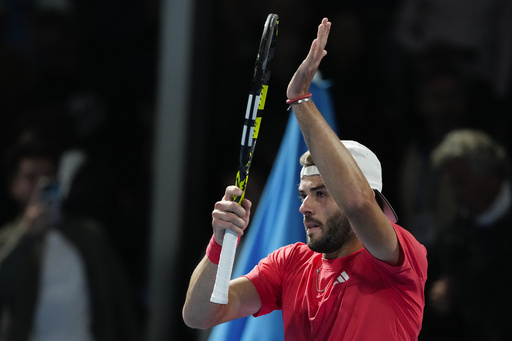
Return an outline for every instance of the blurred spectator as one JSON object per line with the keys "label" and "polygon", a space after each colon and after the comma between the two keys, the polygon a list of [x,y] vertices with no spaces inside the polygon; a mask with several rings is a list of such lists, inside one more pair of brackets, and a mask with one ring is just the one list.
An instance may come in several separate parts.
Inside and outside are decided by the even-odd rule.
{"label": "blurred spectator", "polygon": [[415,59],[421,63],[421,56],[429,55],[429,58],[435,57],[442,61],[450,60],[463,67],[469,74],[481,79],[490,85],[496,97],[501,98],[509,96],[512,65],[512,26],[510,22],[512,15],[512,1],[506,0],[404,0],[399,16],[397,27],[397,33],[399,41],[411,57]]}
{"label": "blurred spectator", "polygon": [[[62,156],[57,170],[62,192],[62,208],[68,215],[88,217],[100,223],[106,236],[128,271],[129,277],[134,283],[140,313],[145,315],[147,237],[149,233],[149,186],[151,166],[151,131],[155,83],[155,67],[158,36],[159,0],[124,2],[120,0],[107,1],[93,0],[0,0],[0,155],[12,144],[35,139],[51,140],[54,148],[58,148]],[[14,218],[15,206],[8,190],[4,188],[0,198],[0,226]],[[3,175],[1,183],[6,183]]]}
{"label": "blurred spectator", "polygon": [[442,179],[431,170],[430,159],[431,151],[438,145],[447,133],[454,129],[466,127],[472,124],[471,111],[472,100],[469,80],[454,68],[441,68],[418,77],[413,97],[411,112],[406,119],[408,127],[404,133],[405,138],[408,142],[402,156],[400,171],[398,175],[399,195],[398,199],[400,216],[401,221],[411,228],[411,232],[427,247],[432,243],[440,226],[444,226],[451,218],[455,211],[455,205]]}
{"label": "blurred spectator", "polygon": [[[1,31],[0,60],[0,154],[11,144],[45,132],[45,140],[50,136],[62,150],[62,161],[58,170],[64,197],[63,208],[70,214],[87,216],[100,222],[135,282],[141,311],[145,309],[146,247],[148,231],[150,152],[151,137],[149,128],[152,121],[151,103],[155,86],[154,72],[157,31],[156,16],[151,18],[145,10],[150,2],[155,8],[155,1],[136,1],[127,6],[123,1],[67,0],[0,0],[0,27]],[[0,196],[0,204],[4,209],[0,214],[0,225],[12,217],[12,202],[5,190]]]}
{"label": "blurred spectator", "polygon": [[57,177],[59,150],[38,143],[18,145],[12,149],[6,158],[8,186],[13,199],[18,203],[19,215],[0,230],[0,339],[11,340],[26,340],[34,338],[40,340],[140,340],[142,335],[131,292],[131,285],[117,257],[102,230],[102,226],[92,219],[70,215],[62,211],[57,188],[49,192],[43,186],[47,180]]}
{"label": "blurred spectator", "polygon": [[[118,171],[124,171],[131,174],[124,163],[116,164],[113,148],[103,136],[107,132],[103,131],[104,107],[97,97],[81,95],[61,104],[34,108],[24,114],[11,128],[12,132],[8,136],[12,144],[25,144],[43,141],[60,155],[59,166],[56,172],[60,183],[62,208],[66,213],[75,216],[85,216],[100,222],[115,251],[119,255],[133,283],[138,307],[141,314],[145,314],[146,245],[144,217],[146,204],[142,203],[141,188],[142,182],[139,178],[129,181],[124,180]],[[8,187],[5,191],[4,207],[8,208],[2,212],[2,223],[14,218]]]}
{"label": "blurred spectator", "polygon": [[429,279],[430,287],[426,289],[427,300],[424,323],[421,340],[505,340],[510,338],[510,330],[512,295],[508,282],[504,279],[506,267],[511,263],[510,243],[512,235],[512,197],[510,177],[509,160],[505,149],[494,141],[490,136],[478,130],[463,129],[451,132],[432,153],[433,166],[445,177],[458,210],[453,220],[436,239],[436,248],[431,248],[430,253]]}

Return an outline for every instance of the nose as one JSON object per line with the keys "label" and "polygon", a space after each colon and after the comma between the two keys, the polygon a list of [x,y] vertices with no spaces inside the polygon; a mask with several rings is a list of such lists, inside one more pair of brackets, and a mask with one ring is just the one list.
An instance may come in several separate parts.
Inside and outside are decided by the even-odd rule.
{"label": "nose", "polygon": [[310,202],[309,196],[306,196],[303,200],[301,205],[299,209],[300,213],[304,215],[304,216],[313,214],[312,208]]}

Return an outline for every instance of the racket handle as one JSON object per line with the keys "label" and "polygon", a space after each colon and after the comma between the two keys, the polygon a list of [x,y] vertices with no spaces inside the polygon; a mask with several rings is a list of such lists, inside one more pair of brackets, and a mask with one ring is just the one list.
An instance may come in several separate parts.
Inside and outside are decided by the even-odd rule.
{"label": "racket handle", "polygon": [[211,302],[221,304],[227,304],[228,300],[229,285],[237,246],[238,240],[238,236],[233,232],[226,229],[223,241],[214,288],[210,300]]}

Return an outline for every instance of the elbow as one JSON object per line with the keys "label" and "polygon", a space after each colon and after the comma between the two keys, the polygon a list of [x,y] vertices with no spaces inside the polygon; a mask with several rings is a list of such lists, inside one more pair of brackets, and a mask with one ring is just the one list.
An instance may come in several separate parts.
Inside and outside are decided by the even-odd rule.
{"label": "elbow", "polygon": [[182,312],[182,317],[185,324],[189,327],[195,329],[204,329],[199,322],[200,322],[196,313],[195,315],[188,306],[186,303],[183,307]]}
{"label": "elbow", "polygon": [[193,311],[193,309],[190,309],[187,304],[185,304],[182,310],[182,317],[185,324],[190,328],[197,329],[201,329],[203,330],[208,329],[214,326],[209,324],[206,318],[205,318],[197,311]]}
{"label": "elbow", "polygon": [[343,211],[348,217],[353,216],[358,216],[362,213],[366,213],[371,206],[375,204],[375,198],[362,194],[360,195],[356,195],[351,197],[348,202],[345,203]]}

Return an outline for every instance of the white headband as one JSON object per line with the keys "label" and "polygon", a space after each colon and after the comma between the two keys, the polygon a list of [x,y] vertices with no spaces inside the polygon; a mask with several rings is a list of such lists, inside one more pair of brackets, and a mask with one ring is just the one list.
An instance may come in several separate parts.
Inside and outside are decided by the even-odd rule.
{"label": "white headband", "polygon": [[[382,192],[382,186],[381,165],[376,155],[369,149],[365,146],[357,142],[348,140],[342,140],[342,142],[351,154],[362,172],[365,176],[371,188]],[[301,180],[305,176],[316,175],[320,175],[320,173],[315,165],[301,167],[302,169],[300,175]]]}
{"label": "white headband", "polygon": [[312,166],[303,166],[300,173],[300,178],[302,179],[304,175],[305,176],[320,175],[318,168],[314,165],[310,165]]}
{"label": "white headband", "polygon": [[[343,140],[341,141],[349,151],[367,180],[371,188],[377,190],[378,195],[384,200],[384,212],[390,221],[396,223],[397,219],[396,214],[387,200],[382,194],[382,183],[381,166],[380,162],[374,153],[362,144],[354,141]],[[305,176],[320,175],[318,168],[314,165],[309,166],[303,166],[300,173],[301,180]]]}

